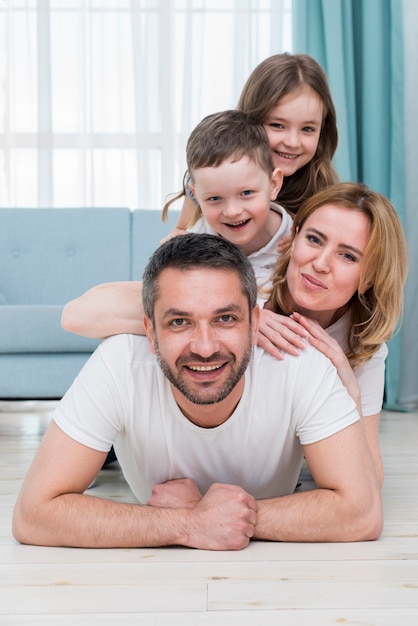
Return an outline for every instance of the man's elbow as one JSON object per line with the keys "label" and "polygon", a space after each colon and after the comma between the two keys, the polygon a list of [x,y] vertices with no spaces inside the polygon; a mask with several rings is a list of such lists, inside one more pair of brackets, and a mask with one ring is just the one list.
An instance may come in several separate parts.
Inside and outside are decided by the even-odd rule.
{"label": "man's elbow", "polygon": [[13,513],[12,524],[12,533],[15,540],[22,544],[35,545],[47,545],[40,539],[43,534],[43,524],[36,524],[36,517],[32,510],[32,512],[23,506],[21,501],[18,501],[15,506]]}
{"label": "man's elbow", "polygon": [[375,496],[368,500],[360,510],[357,510],[357,514],[354,515],[355,518],[353,522],[355,536],[354,541],[372,541],[376,540],[380,537],[383,530],[383,508],[380,493],[376,493]]}
{"label": "man's elbow", "polygon": [[13,513],[12,526],[12,533],[14,538],[20,543],[25,544],[29,544],[33,543],[31,540],[30,523],[22,512],[22,510],[18,503],[16,505]]}

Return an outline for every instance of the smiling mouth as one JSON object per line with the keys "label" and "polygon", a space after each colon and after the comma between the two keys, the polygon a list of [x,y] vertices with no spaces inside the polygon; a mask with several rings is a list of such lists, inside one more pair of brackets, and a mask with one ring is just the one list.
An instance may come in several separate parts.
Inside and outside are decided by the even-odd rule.
{"label": "smiling mouth", "polygon": [[208,372],[217,370],[223,367],[223,364],[219,365],[202,365],[194,366],[188,365],[187,368],[193,371],[200,372]]}
{"label": "smiling mouth", "polygon": [[226,226],[232,229],[237,229],[241,228],[247,224],[249,223],[250,219],[246,219],[239,222],[233,223],[225,223],[225,227]]}
{"label": "smiling mouth", "polygon": [[285,159],[292,160],[296,159],[300,155],[296,154],[292,154],[280,152],[277,152],[278,156]]}

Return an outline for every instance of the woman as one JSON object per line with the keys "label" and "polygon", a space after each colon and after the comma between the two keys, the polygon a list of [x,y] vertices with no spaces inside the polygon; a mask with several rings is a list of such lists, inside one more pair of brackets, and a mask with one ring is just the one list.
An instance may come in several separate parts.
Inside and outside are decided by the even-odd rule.
{"label": "woman", "polygon": [[294,218],[292,243],[279,259],[273,278],[271,293],[262,316],[259,345],[279,357],[277,350],[291,351],[290,344],[303,348],[303,338],[321,351],[332,360],[343,382],[357,404],[381,484],[383,480],[383,470],[378,441],[379,418],[383,400],[385,359],[387,355],[386,343],[394,332],[402,309],[403,291],[407,273],[407,248],[401,224],[395,210],[386,198],[361,184],[341,183],[323,189],[306,201]]}

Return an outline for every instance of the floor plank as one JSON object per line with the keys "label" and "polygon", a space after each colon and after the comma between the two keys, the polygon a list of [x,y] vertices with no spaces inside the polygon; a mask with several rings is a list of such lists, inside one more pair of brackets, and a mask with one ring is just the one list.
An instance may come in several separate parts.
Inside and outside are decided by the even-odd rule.
{"label": "floor plank", "polygon": [[[418,413],[384,413],[381,422],[381,444],[385,468],[385,482],[383,490],[385,526],[379,541],[348,544],[305,544],[252,542],[247,549],[237,552],[217,552],[172,548],[123,550],[92,550],[23,546],[14,541],[11,532],[11,514],[20,485],[51,416],[55,403],[0,403],[0,624],[67,625],[77,620],[78,625],[136,624],[149,626],[232,625],[306,625],[357,624],[374,626],[415,625],[418,619],[418,424]],[[92,491],[95,495],[128,501],[135,501],[116,463],[110,468],[101,472]],[[305,487],[310,488],[307,476]]]}

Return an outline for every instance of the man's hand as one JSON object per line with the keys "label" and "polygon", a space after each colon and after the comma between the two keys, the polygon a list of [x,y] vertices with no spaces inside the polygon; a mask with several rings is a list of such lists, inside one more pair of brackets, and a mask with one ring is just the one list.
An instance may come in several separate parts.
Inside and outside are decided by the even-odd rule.
{"label": "man's hand", "polygon": [[211,550],[239,550],[247,547],[251,538],[254,534],[257,521],[257,503],[255,499],[241,488],[233,485],[215,483],[209,489],[191,513],[191,519],[190,532],[185,544],[197,548]]}
{"label": "man's hand", "polygon": [[151,498],[146,502],[150,506],[168,508],[185,508],[193,509],[193,515],[190,525],[191,532],[184,544],[196,548],[212,550],[236,550],[246,547],[254,533],[257,517],[257,503],[255,499],[238,486],[223,484],[213,484],[203,498],[196,484],[192,479],[176,479],[154,486]]}
{"label": "man's hand", "polygon": [[191,479],[184,478],[169,481],[154,486],[151,497],[147,503],[149,506],[169,508],[194,508],[200,501],[202,496],[195,482]]}

